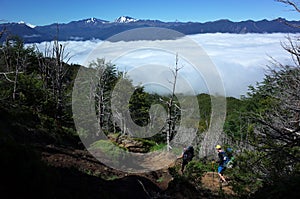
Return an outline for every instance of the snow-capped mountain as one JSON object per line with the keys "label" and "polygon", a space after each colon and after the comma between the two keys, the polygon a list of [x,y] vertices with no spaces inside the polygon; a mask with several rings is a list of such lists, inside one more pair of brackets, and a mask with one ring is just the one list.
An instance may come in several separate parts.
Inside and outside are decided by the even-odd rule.
{"label": "snow-capped mountain", "polygon": [[138,20],[128,16],[122,16],[118,18],[114,21],[117,23],[127,23],[134,22],[138,21]]}
{"label": "snow-capped mountain", "polygon": [[17,23],[20,24],[24,24],[31,28],[35,28],[36,26],[37,25],[33,25],[29,23],[23,22],[25,21],[21,21]]}
{"label": "snow-capped mountain", "polygon": [[86,19],[84,20],[86,24],[91,24],[104,23],[108,23],[108,21],[100,19],[99,19],[92,17],[93,18]]}
{"label": "snow-capped mountain", "polygon": [[[71,22],[67,23],[53,24],[42,26],[33,26],[30,24],[24,22],[14,23],[0,23],[0,31],[5,29],[6,30],[0,39],[0,42],[5,40],[9,35],[17,35],[22,38],[25,43],[41,42],[46,41],[51,41],[55,38],[57,38],[57,28],[59,28],[59,32],[58,39],[63,41],[72,40],[84,40],[97,39],[104,40],[109,38],[114,35],[124,31],[136,28],[153,27],[172,29],[187,35],[191,34],[208,33],[233,33],[237,34],[252,33],[300,33],[300,21],[288,21],[282,18],[271,20],[264,20],[256,21],[250,20],[237,22],[233,22],[229,20],[220,20],[202,23],[198,22],[165,22],[157,20],[138,20],[134,18],[126,16],[121,16],[113,22],[95,18],[94,17]],[[292,25],[288,25],[286,24],[294,24]]]}
{"label": "snow-capped mountain", "polygon": [[93,18],[89,18],[91,19],[87,19],[86,22],[87,23],[96,23],[97,21],[97,19]]}

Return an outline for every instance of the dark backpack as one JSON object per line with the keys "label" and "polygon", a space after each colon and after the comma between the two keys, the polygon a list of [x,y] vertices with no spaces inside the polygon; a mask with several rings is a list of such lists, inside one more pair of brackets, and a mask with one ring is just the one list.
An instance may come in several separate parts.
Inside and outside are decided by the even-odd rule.
{"label": "dark backpack", "polygon": [[194,155],[194,150],[193,146],[188,146],[184,152],[183,157],[183,159],[187,161],[191,161],[193,159]]}

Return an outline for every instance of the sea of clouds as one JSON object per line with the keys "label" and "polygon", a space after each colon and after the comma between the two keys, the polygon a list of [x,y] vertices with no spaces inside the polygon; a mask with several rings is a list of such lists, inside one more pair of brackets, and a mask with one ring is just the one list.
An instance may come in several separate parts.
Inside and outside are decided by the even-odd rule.
{"label": "sea of clouds", "polygon": [[[287,36],[294,37],[300,36],[296,34],[287,35],[282,33],[268,34],[241,34],[213,33],[211,34],[199,34],[186,36],[190,42],[197,44],[202,50],[199,56],[199,49],[185,47],[184,51],[190,51],[190,56],[199,57],[200,60],[203,53],[207,55],[211,62],[202,67],[207,67],[208,71],[203,71],[205,75],[198,73],[189,61],[188,57],[181,57],[181,54],[178,55],[179,60],[178,65],[183,68],[179,71],[180,76],[177,86],[177,92],[186,92],[192,88],[194,93],[210,92],[206,82],[213,82],[214,74],[207,80],[207,74],[216,72],[211,70],[211,67],[215,67],[224,87],[224,94],[227,96],[239,97],[246,94],[249,85],[254,85],[258,82],[262,81],[267,71],[268,66],[272,66],[272,58],[283,64],[292,64],[291,56],[282,48],[282,43],[287,42]],[[171,69],[175,66],[175,55],[180,47],[180,44],[169,41],[159,41],[160,48],[149,48],[150,41],[114,42],[110,45],[100,40],[91,40],[89,41],[68,41],[60,42],[66,47],[65,51],[69,52],[70,58],[69,63],[79,64],[87,66],[93,60],[97,58],[104,58],[116,65],[119,70],[126,71],[135,84],[145,85],[149,89],[161,91],[165,89],[170,90],[168,86],[160,86],[169,84],[173,81]],[[50,44],[46,42],[35,44],[41,52],[44,52],[46,46]],[[217,93],[222,94],[222,92]]]}

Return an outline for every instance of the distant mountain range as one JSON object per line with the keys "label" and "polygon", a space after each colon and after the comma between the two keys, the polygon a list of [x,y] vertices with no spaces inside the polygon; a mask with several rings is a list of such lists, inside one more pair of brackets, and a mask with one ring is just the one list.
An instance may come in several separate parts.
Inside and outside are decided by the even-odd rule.
{"label": "distant mountain range", "polygon": [[126,16],[122,16],[111,22],[104,20],[95,18],[91,18],[77,21],[73,21],[68,23],[54,24],[42,26],[33,26],[24,22],[14,23],[4,23],[0,24],[0,30],[6,30],[0,39],[0,41],[4,41],[7,36],[13,35],[17,35],[23,39],[25,43],[30,43],[48,41],[52,41],[55,37],[62,41],[71,40],[86,40],[97,39],[104,40],[118,33],[135,28],[150,27],[156,27],[172,29],[187,35],[191,34],[208,33],[235,33],[239,34],[250,33],[300,33],[300,21],[287,21],[286,19],[280,18],[272,20],[264,20],[256,21],[250,20],[237,22],[233,22],[229,20],[220,20],[202,23],[198,22],[164,22],[157,20],[139,20]]}

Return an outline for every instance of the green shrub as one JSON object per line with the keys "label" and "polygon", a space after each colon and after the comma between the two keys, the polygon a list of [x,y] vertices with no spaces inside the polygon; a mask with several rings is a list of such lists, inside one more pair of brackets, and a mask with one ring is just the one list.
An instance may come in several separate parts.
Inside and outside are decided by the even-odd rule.
{"label": "green shrub", "polygon": [[110,159],[110,160],[114,162],[111,162],[117,166],[121,166],[119,165],[123,163],[122,162],[126,157],[126,153],[127,149],[126,148],[122,148],[116,145],[109,140],[101,140],[94,142],[89,149],[95,150],[100,150],[104,155],[105,153],[106,158]]}
{"label": "green shrub", "polygon": [[193,179],[199,178],[200,177],[206,172],[211,171],[211,169],[212,169],[210,164],[206,164],[202,161],[190,161],[186,167],[185,175],[190,178]]}
{"label": "green shrub", "polygon": [[150,152],[152,152],[160,150],[166,149],[167,145],[165,143],[161,143],[157,144],[157,143],[150,148]]}

